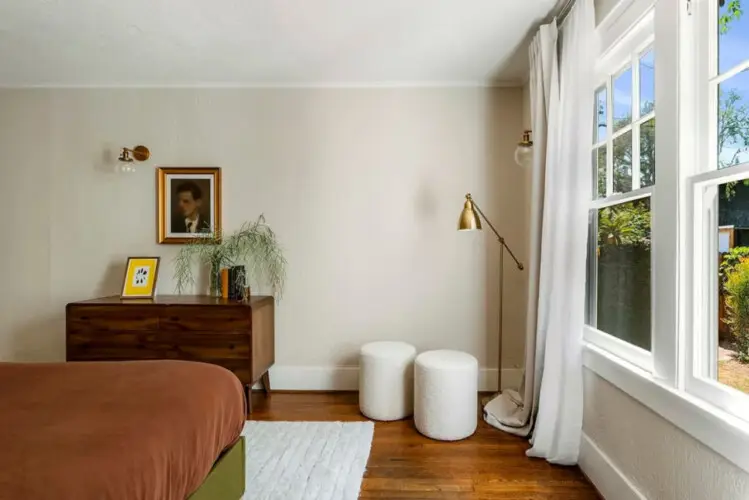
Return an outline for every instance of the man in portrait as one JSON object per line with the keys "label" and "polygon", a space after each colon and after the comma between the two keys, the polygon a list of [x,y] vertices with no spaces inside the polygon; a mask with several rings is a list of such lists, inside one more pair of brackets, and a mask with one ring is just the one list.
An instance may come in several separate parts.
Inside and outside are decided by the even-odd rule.
{"label": "man in portrait", "polygon": [[171,233],[206,233],[211,231],[210,218],[206,216],[203,210],[203,194],[199,185],[195,182],[188,180],[185,181],[173,180],[173,182],[179,182],[176,189],[176,203],[173,207],[173,211],[171,219]]}

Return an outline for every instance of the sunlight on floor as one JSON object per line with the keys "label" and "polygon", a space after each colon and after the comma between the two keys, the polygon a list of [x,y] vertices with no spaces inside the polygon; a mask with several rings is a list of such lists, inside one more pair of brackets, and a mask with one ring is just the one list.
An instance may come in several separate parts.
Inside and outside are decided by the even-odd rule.
{"label": "sunlight on floor", "polygon": [[748,394],[749,394],[749,364],[743,364],[733,359],[728,360],[719,361],[718,368],[718,379],[721,383],[737,389]]}

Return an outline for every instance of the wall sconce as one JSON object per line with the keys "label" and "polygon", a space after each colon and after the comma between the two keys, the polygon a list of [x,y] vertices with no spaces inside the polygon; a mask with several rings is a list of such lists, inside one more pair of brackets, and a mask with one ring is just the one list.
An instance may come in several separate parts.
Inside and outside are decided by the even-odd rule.
{"label": "wall sconce", "polygon": [[532,162],[533,150],[533,143],[530,138],[531,136],[531,130],[525,130],[523,134],[523,139],[518,144],[514,154],[515,162],[520,166],[528,166]]}
{"label": "wall sconce", "polygon": [[148,160],[150,157],[150,152],[148,148],[142,145],[138,145],[132,149],[126,148],[122,148],[121,152],[118,159],[121,162],[119,171],[129,173],[135,171],[134,161],[142,162]]}

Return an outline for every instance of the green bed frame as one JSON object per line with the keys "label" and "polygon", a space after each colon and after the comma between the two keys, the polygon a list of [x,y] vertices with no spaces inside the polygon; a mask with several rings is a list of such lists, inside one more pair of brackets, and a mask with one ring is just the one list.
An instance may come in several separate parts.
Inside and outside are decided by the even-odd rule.
{"label": "green bed frame", "polygon": [[239,500],[245,492],[245,437],[240,437],[237,442],[223,453],[216,462],[206,478],[197,490],[189,496],[187,500]]}

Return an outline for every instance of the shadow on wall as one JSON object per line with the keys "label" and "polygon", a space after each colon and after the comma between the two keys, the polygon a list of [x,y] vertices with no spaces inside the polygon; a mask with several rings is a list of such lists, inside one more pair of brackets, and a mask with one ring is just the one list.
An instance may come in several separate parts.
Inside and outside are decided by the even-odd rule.
{"label": "shadow on wall", "polygon": [[425,179],[423,184],[419,188],[418,192],[415,199],[415,212],[420,224],[424,224],[433,222],[437,214],[438,199],[433,188],[429,183],[428,179]]}
{"label": "shadow on wall", "polygon": [[[514,150],[523,130],[523,103],[522,88],[488,89],[486,101],[486,133],[485,144],[486,178],[483,190],[485,199],[477,200],[486,214],[526,269],[520,272],[506,251],[504,258],[503,343],[502,365],[505,370],[522,367],[524,358],[526,308],[527,304],[528,252],[529,187],[525,168],[518,166],[514,161]],[[486,331],[487,367],[497,367],[499,317],[499,270],[500,244],[488,226],[484,224],[487,278],[486,283]],[[506,120],[508,116],[518,118],[511,121]]]}
{"label": "shadow on wall", "polygon": [[100,297],[115,295],[120,295],[126,270],[126,259],[122,259],[116,262],[110,262],[102,278],[96,287],[95,296]]}

